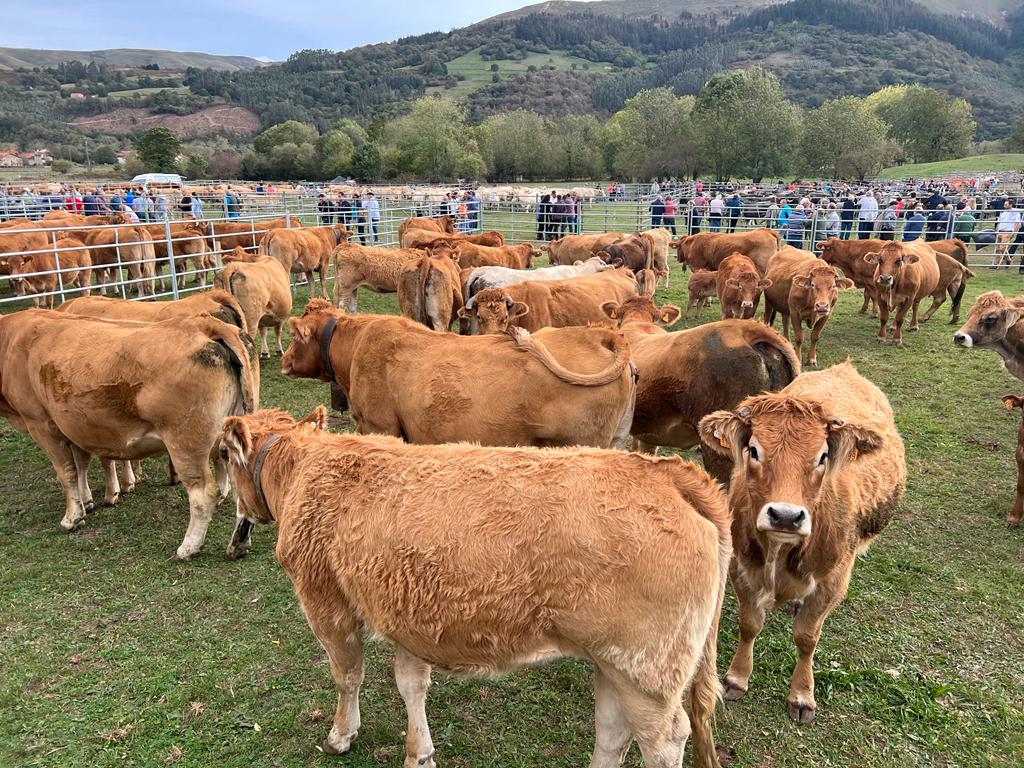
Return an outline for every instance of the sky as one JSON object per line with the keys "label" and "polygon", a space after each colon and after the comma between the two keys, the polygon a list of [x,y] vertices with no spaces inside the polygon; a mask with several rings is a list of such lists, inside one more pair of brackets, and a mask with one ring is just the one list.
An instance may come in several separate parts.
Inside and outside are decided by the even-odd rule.
{"label": "sky", "polygon": [[304,0],[162,0],[124,3],[105,0],[3,0],[3,24],[0,33],[0,47],[88,50],[106,48],[151,48],[235,55],[282,60],[294,51],[306,48],[341,50],[364,44],[389,41],[404,36],[460,27],[529,4],[534,0],[368,0],[327,3]]}

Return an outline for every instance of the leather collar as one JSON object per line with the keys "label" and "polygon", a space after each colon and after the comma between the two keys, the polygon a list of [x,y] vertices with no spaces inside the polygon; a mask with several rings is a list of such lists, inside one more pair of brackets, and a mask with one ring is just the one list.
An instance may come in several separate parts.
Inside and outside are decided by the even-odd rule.
{"label": "leather collar", "polygon": [[329,358],[329,349],[338,320],[337,316],[330,316],[321,333],[319,341],[319,345],[322,368],[325,376],[331,381],[335,381],[335,373]]}
{"label": "leather collar", "polygon": [[273,434],[265,441],[258,451],[253,465],[252,474],[252,480],[255,490],[258,502],[263,512],[267,515],[270,520],[275,520],[274,516],[270,509],[266,500],[262,486],[260,475],[270,447],[284,435],[280,434]]}

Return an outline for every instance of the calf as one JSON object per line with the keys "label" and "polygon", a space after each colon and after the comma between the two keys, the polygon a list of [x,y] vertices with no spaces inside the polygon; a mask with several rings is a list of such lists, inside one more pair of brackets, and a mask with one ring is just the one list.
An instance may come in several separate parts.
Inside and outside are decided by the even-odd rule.
{"label": "calf", "polygon": [[732,458],[734,466],[730,490],[734,557],[729,574],[739,603],[740,643],[724,680],[726,700],[738,700],[747,692],[753,664],[753,645],[764,624],[766,610],[794,601],[798,606],[792,632],[799,653],[787,700],[789,716],[802,724],[812,721],[815,713],[813,657],[825,618],[844,598],[856,559],[893,517],[906,485],[904,448],[885,395],[847,363],[821,371],[802,374],[779,393],[746,398],[735,412],[719,411],[700,421],[701,438],[708,447]]}
{"label": "calf", "polygon": [[688,282],[688,302],[683,317],[687,321],[691,309],[695,308],[695,319],[699,323],[702,309],[713,298],[717,296],[717,271],[698,270],[693,272]]}
{"label": "calf", "polygon": [[349,751],[360,727],[359,693],[363,678],[363,635],[366,630],[395,643],[395,678],[408,715],[404,766],[432,767],[434,750],[425,709],[432,665],[463,674],[492,675],[565,656],[583,657],[594,662],[597,735],[591,766],[617,766],[635,737],[647,766],[681,766],[687,736],[694,734],[694,765],[718,767],[711,722],[719,687],[715,678],[716,634],[730,552],[728,512],[722,492],[704,472],[676,457],[661,459],[590,449],[499,449],[471,445],[415,446],[390,438],[325,434],[326,413],[321,406],[300,423],[276,409],[226,421],[221,435],[238,493],[238,518],[229,549],[245,552],[255,522],[278,524],[276,557],[293,582],[309,626],[327,653],[339,701],[322,751],[335,755]]}
{"label": "calf", "polygon": [[663,228],[654,228],[641,233],[644,237],[649,239],[652,247],[652,268],[667,290],[669,286],[669,251],[672,238],[670,231]]}
{"label": "calf", "polygon": [[[1008,525],[1012,527],[1018,527],[1021,523],[1024,512],[1024,419],[1018,428],[1017,442],[1015,452],[1018,474],[1014,504],[1007,518]],[[1020,408],[1024,411],[1024,397],[1007,394],[1003,396],[1002,400],[1006,408],[1011,411],[1015,408]]]}
{"label": "calf", "polygon": [[533,258],[540,253],[531,244],[525,243],[513,246],[491,247],[460,241],[455,243],[455,248],[461,268],[496,266],[525,270],[531,267]]}
{"label": "calf", "polygon": [[653,253],[653,239],[635,233],[626,236],[604,248],[597,255],[607,263],[616,266],[623,266],[635,272],[639,272],[652,267]]}
{"label": "calf", "polygon": [[1000,291],[993,291],[980,295],[969,312],[967,321],[954,335],[954,344],[967,348],[990,349],[998,354],[1008,372],[1024,381],[1024,323],[1020,322],[1024,316],[1024,296],[1006,299]]}
{"label": "calf", "polygon": [[765,275],[770,260],[781,247],[780,237],[776,231],[764,228],[760,228],[749,232],[727,233],[701,232],[673,242],[669,246],[676,248],[678,261],[683,265],[683,271],[689,268],[695,270],[702,269],[710,271],[718,270],[722,261],[733,253],[741,253],[753,261],[760,275]]}
{"label": "calf", "polygon": [[293,302],[288,274],[280,263],[275,259],[247,254],[242,247],[237,247],[224,257],[225,266],[215,277],[214,286],[231,294],[237,301],[244,318],[244,328],[254,339],[259,335],[261,339],[261,357],[269,357],[268,335],[270,327],[275,330],[277,353],[283,355],[282,336],[282,325],[291,314]]}
{"label": "calf", "polygon": [[722,319],[732,318],[737,319],[747,319],[753,317],[760,302],[762,291],[771,285],[771,280],[762,277],[753,261],[742,254],[737,252],[723,259],[716,274],[716,292],[719,300]]}
{"label": "calf", "polygon": [[843,240],[834,237],[814,244],[820,255],[821,260],[830,265],[841,269],[845,276],[853,281],[856,286],[864,291],[863,303],[858,314],[866,314],[870,305],[871,311],[870,318],[878,317],[878,307],[877,288],[875,284],[875,268],[873,263],[865,261],[864,257],[867,253],[880,251],[886,241],[872,239],[858,240]]}
{"label": "calf", "polygon": [[357,289],[362,286],[378,293],[397,293],[400,276],[407,263],[426,255],[426,251],[418,249],[373,248],[344,242],[333,251],[334,275],[333,304],[351,314],[357,312]]}
{"label": "calf", "polygon": [[879,300],[880,316],[880,328],[877,338],[878,343],[885,343],[889,314],[894,311],[893,342],[898,346],[902,344],[902,328],[907,312],[912,310],[912,320],[908,331],[919,330],[918,313],[921,300],[939,290],[939,296],[944,298],[945,291],[939,287],[939,270],[935,254],[926,244],[915,241],[908,243],[889,241],[877,253],[869,252],[864,257],[865,262],[875,265],[875,284]]}
{"label": "calf", "polygon": [[433,330],[447,331],[463,303],[459,267],[453,257],[446,255],[437,256],[425,255],[406,263],[398,280],[398,301],[402,315]]}
{"label": "calf", "polygon": [[34,306],[38,308],[44,306],[53,310],[55,295],[59,288],[63,290],[78,286],[85,296],[89,296],[92,276],[90,255],[83,241],[72,237],[63,237],[55,243],[56,254],[52,251],[10,257],[10,271],[18,293],[22,294],[20,282],[25,284],[27,293],[31,293]]}
{"label": "calf", "polygon": [[262,256],[267,256],[277,259],[288,273],[305,273],[311,296],[316,294],[313,278],[314,272],[319,274],[321,296],[326,297],[326,285],[329,262],[334,248],[346,242],[352,234],[341,225],[292,229],[274,229],[266,233],[259,245],[258,253]]}
{"label": "calf", "polygon": [[602,234],[568,235],[560,239],[544,243],[541,247],[542,252],[547,252],[552,266],[565,265],[571,265],[579,261],[584,261],[596,255],[607,246],[624,237],[625,233],[611,232]]}

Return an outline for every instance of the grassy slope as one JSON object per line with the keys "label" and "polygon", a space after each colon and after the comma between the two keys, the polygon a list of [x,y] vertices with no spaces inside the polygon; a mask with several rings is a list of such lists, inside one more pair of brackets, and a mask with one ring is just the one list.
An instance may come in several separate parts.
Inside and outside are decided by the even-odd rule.
{"label": "grassy slope", "polygon": [[[273,529],[256,530],[252,555],[237,564],[222,559],[234,512],[223,504],[210,530],[206,553],[187,565],[168,561],[185,528],[186,504],[183,490],[166,486],[164,461],[146,461],[147,480],[115,508],[98,510],[81,533],[67,537],[56,528],[64,502],[47,463],[31,441],[3,424],[0,441],[0,669],[0,766],[159,765],[179,747],[183,766],[401,765],[404,713],[393,683],[388,643],[369,643],[361,735],[348,758],[325,758],[316,749],[328,729],[335,701],[327,663],[297,607],[289,581],[273,559]],[[1024,390],[989,353],[954,349],[945,310],[899,348],[875,345],[875,323],[855,315],[860,297],[847,292],[824,335],[819,358],[825,366],[848,357],[889,395],[907,445],[911,481],[900,514],[857,567],[848,599],[826,624],[816,661],[819,717],[811,727],[797,727],[787,720],[783,701],[794,657],[787,616],[774,613],[757,645],[755,675],[747,699],[719,710],[717,739],[736,752],[735,766],[1016,766],[1024,748],[1024,669],[1020,662],[1024,623],[1020,578],[1024,533],[1004,528],[1014,486],[1013,448],[1019,415],[1003,411],[998,395]],[[592,746],[592,708],[586,663],[565,661],[493,681],[464,681],[437,673],[428,708],[440,762],[447,766],[579,766]],[[262,402],[302,414],[329,398],[325,384],[283,379],[273,360],[263,365]],[[980,270],[965,300],[993,287],[1020,294],[1021,279]],[[724,670],[736,643],[735,602],[729,597],[722,626],[719,667]],[[396,312],[395,296],[360,293],[362,311]],[[658,298],[683,303],[686,277],[673,267],[673,287]],[[634,749],[626,764],[640,765]]]}
{"label": "grassy slope", "polygon": [[879,178],[898,179],[910,177],[937,177],[975,173],[1018,171],[1024,168],[1024,154],[1014,154],[1010,153],[974,156],[952,160],[896,166],[884,170],[879,174]]}
{"label": "grassy slope", "polygon": [[552,66],[560,70],[569,70],[574,63],[581,69],[586,66],[593,71],[603,71],[603,66],[579,58],[556,52],[544,54],[531,52],[524,60],[508,60],[486,61],[480,56],[480,49],[475,49],[447,63],[448,73],[453,76],[463,75],[465,79],[459,82],[455,88],[432,87],[427,89],[428,93],[433,92],[441,92],[454,98],[462,98],[479,89],[490,85],[492,81],[491,64],[499,64],[499,74],[503,79],[507,76],[526,73],[531,65],[537,68]]}

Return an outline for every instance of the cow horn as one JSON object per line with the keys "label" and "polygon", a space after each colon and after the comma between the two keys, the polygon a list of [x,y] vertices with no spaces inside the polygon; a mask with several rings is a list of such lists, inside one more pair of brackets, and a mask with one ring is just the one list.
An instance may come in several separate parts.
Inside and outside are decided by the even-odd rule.
{"label": "cow horn", "polygon": [[475,296],[473,296],[465,303],[465,309],[468,311],[472,311],[475,300]]}
{"label": "cow horn", "polygon": [[505,302],[508,308],[510,309],[513,305],[513,301],[511,297],[506,295],[505,298]]}

